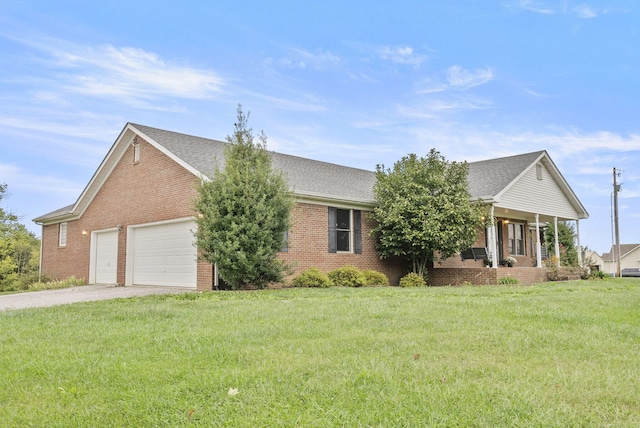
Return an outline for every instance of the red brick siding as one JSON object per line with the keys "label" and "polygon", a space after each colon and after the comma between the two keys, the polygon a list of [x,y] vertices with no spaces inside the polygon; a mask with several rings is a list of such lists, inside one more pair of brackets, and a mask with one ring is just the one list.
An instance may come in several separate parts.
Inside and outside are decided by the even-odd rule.
{"label": "red brick siding", "polygon": [[[115,227],[120,224],[123,229],[119,232],[117,282],[122,286],[125,282],[127,226],[186,217],[194,215],[193,202],[197,195],[196,188],[197,178],[154,147],[139,138],[141,151],[140,162],[133,163],[133,147],[129,147],[80,219],[68,222],[66,248],[58,248],[58,224],[43,227],[43,273],[55,278],[73,276],[89,279],[90,239],[91,232]],[[295,263],[296,274],[310,267],[318,267],[325,272],[349,264],[365,269],[374,269],[385,273],[392,284],[396,284],[405,271],[402,263],[381,261],[376,254],[374,241],[369,235],[371,224],[364,211],[362,217],[362,254],[328,253],[328,210],[326,206],[300,203],[296,205],[293,214],[293,224],[290,232],[289,252],[280,254],[284,260]],[[197,281],[198,289],[211,289],[213,282],[213,266],[201,260],[198,264]],[[82,230],[86,230],[88,235],[82,235]]]}
{"label": "red brick siding", "polygon": [[460,285],[464,283],[470,283],[476,285],[493,285],[497,284],[500,278],[510,276],[517,278],[521,284],[532,284],[546,281],[546,268],[522,267],[513,267],[515,268],[500,267],[496,269],[486,268],[437,268],[429,270],[428,284],[433,286]]}
{"label": "red brick siding", "polygon": [[[536,266],[536,259],[534,254],[531,254],[531,248],[530,241],[532,237],[525,224],[525,234],[524,238],[525,256],[513,256],[517,261],[517,267],[532,267]],[[441,261],[436,261],[436,267],[444,267],[448,268],[459,267],[483,267],[484,263],[481,261],[468,260],[462,261],[459,253],[452,257]],[[502,245],[502,253],[505,257],[509,256],[508,226],[504,221],[509,221],[515,223],[522,223],[522,220],[510,219],[497,219],[497,221],[502,221],[502,234],[503,238]],[[474,247],[486,247],[486,230],[483,229],[479,231]],[[535,241],[532,246],[535,248]],[[498,233],[496,226],[496,234]]]}
{"label": "red brick siding", "polygon": [[[195,187],[197,180],[193,175],[157,149],[139,138],[140,144],[140,162],[133,163],[133,147],[129,146],[123,156],[101,188],[81,218],[68,222],[67,239],[67,248],[58,248],[57,241],[58,224],[43,227],[43,273],[55,278],[73,276],[89,278],[90,232],[111,228],[121,225],[123,229],[119,232],[118,253],[117,284],[123,285],[125,281],[127,226],[192,216],[194,212],[193,201],[197,193]],[[201,261],[198,265],[198,288],[211,288],[212,280],[211,266]],[[86,230],[88,235],[82,235],[82,230]]]}
{"label": "red brick siding", "polygon": [[281,258],[286,262],[295,263],[295,271],[294,276],[307,269],[315,267],[326,273],[334,269],[347,265],[352,265],[362,269],[372,269],[385,273],[392,285],[397,285],[401,276],[406,273],[405,264],[399,261],[382,261],[377,254],[375,247],[375,240],[369,235],[373,224],[366,211],[362,211],[362,254],[346,253],[328,253],[328,206],[305,203],[297,203],[292,214],[292,226],[289,232],[289,243],[287,252],[280,253]]}

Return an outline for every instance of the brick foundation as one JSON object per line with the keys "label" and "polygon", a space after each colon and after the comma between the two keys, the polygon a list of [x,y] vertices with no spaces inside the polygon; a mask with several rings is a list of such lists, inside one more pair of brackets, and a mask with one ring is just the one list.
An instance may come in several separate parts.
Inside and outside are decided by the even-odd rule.
{"label": "brick foundation", "polygon": [[498,284],[498,280],[503,277],[511,276],[519,280],[521,284],[527,285],[546,281],[546,268],[522,267],[515,267],[511,268],[503,267],[496,268],[478,267],[466,267],[464,268],[438,268],[430,269],[428,279],[429,285],[435,286],[458,285],[469,283],[476,285],[493,285]]}

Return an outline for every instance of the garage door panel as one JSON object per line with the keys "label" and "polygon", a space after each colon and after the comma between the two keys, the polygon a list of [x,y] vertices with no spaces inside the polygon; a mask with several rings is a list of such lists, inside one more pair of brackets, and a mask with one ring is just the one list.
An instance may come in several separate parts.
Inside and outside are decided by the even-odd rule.
{"label": "garage door panel", "polygon": [[158,285],[196,287],[197,274],[197,255],[192,230],[196,227],[192,221],[181,222],[139,227],[133,228],[133,274],[132,283],[139,285]]}

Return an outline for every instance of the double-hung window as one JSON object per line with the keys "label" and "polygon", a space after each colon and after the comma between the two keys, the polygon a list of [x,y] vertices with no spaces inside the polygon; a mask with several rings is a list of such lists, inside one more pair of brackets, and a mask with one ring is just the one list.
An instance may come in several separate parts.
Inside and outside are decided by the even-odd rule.
{"label": "double-hung window", "polygon": [[68,223],[64,222],[59,224],[59,245],[60,247],[64,247],[66,246],[67,238],[67,224]]}
{"label": "double-hung window", "polygon": [[509,250],[509,255],[525,255],[525,239],[524,224],[514,223],[509,223],[508,226]]}
{"label": "double-hung window", "polygon": [[329,241],[328,245],[330,253],[354,253],[359,254],[362,252],[361,223],[361,210],[354,210],[329,207],[328,212],[329,223],[328,228],[329,232],[328,237]]}

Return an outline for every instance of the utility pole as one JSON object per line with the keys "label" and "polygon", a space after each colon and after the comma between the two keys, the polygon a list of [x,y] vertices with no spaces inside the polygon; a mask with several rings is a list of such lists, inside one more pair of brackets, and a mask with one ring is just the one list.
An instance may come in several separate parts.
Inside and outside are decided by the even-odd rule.
{"label": "utility pole", "polygon": [[613,189],[614,205],[614,214],[615,236],[615,248],[616,272],[616,276],[619,277],[621,276],[621,268],[620,263],[621,257],[620,252],[619,229],[618,204],[618,196],[617,194],[620,190],[620,185],[617,184],[617,179],[620,175],[620,171],[619,173],[614,166],[613,171],[613,183],[614,191]]}

